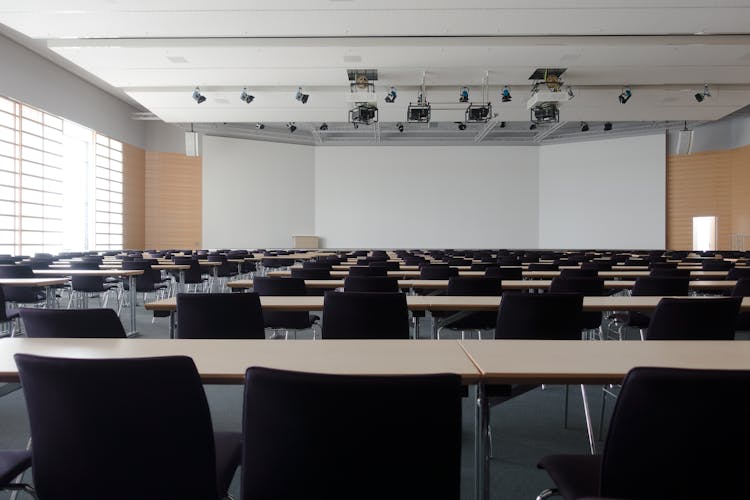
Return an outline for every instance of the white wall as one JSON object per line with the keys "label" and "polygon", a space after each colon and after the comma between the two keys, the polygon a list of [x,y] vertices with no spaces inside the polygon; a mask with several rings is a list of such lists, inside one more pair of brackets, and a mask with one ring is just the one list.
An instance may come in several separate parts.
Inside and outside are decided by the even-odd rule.
{"label": "white wall", "polygon": [[666,168],[666,141],[663,133],[655,135],[557,145],[541,146],[539,158],[539,244],[541,248],[665,248]]}
{"label": "white wall", "polygon": [[0,36],[0,94],[39,108],[50,113],[78,123],[118,140],[142,148],[146,146],[144,121],[133,121],[130,116],[136,109],[47,60],[37,54],[5,37]]}
{"label": "white wall", "polygon": [[314,152],[312,147],[216,137],[203,137],[203,248],[240,248],[291,247],[291,234],[308,235],[315,234]]}
{"label": "white wall", "polygon": [[536,247],[538,243],[538,155],[536,147],[318,147],[315,151],[315,230],[327,247],[420,247],[445,248]]}

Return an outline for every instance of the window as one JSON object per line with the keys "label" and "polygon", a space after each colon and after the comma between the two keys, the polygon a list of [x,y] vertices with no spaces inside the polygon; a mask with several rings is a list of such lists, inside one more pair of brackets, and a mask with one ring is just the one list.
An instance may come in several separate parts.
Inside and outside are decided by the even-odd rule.
{"label": "window", "polygon": [[0,97],[0,254],[31,255],[40,252],[56,253],[67,250],[120,248],[122,244],[122,144],[87,128],[10,99]]}

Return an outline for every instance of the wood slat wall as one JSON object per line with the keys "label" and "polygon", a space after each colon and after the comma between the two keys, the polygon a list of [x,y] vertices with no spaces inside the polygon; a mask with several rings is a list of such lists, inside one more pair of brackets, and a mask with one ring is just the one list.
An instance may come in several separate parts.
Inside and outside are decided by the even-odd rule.
{"label": "wood slat wall", "polygon": [[704,152],[686,155],[672,155],[667,158],[667,205],[666,210],[667,240],[667,249],[692,249],[692,218],[696,216],[717,216],[718,248],[733,249],[732,233],[750,233],[750,146],[732,150]]}
{"label": "wood slat wall", "polygon": [[200,157],[190,157],[180,154],[172,153],[146,152],[145,185],[145,247],[158,249],[173,248],[200,249],[202,239],[202,161]]}
{"label": "wood slat wall", "polygon": [[145,249],[145,174],[146,154],[144,150],[127,144],[123,144],[123,247],[127,249]]}

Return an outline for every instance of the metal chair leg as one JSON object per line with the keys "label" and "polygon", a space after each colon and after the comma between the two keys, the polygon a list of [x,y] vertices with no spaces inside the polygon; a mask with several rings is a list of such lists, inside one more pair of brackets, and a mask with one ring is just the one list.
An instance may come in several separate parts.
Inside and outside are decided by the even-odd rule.
{"label": "metal chair leg", "polygon": [[596,454],[596,444],[594,438],[593,428],[587,396],[585,390],[585,384],[580,385],[583,403],[586,423],[587,431],[590,447],[591,455]]}

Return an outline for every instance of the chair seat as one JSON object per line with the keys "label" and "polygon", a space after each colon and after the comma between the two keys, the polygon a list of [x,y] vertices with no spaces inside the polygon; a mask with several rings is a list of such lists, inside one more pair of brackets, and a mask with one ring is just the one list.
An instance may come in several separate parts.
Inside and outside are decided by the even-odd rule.
{"label": "chair seat", "polygon": [[214,436],[216,459],[217,487],[219,488],[219,497],[225,497],[241,459],[242,441],[242,434],[239,432],[215,432]]}
{"label": "chair seat", "polygon": [[12,320],[18,318],[20,314],[18,309],[7,305],[5,306],[6,310],[5,314],[7,320]]}
{"label": "chair seat", "polygon": [[0,452],[0,486],[9,484],[13,481],[15,477],[31,466],[31,452],[26,450],[4,450]]}
{"label": "chair seat", "polygon": [[600,484],[601,455],[560,455],[550,455],[541,459],[537,466],[541,469],[546,470],[556,485],[562,497],[567,500],[571,500],[589,496],[595,496],[599,494]]}

